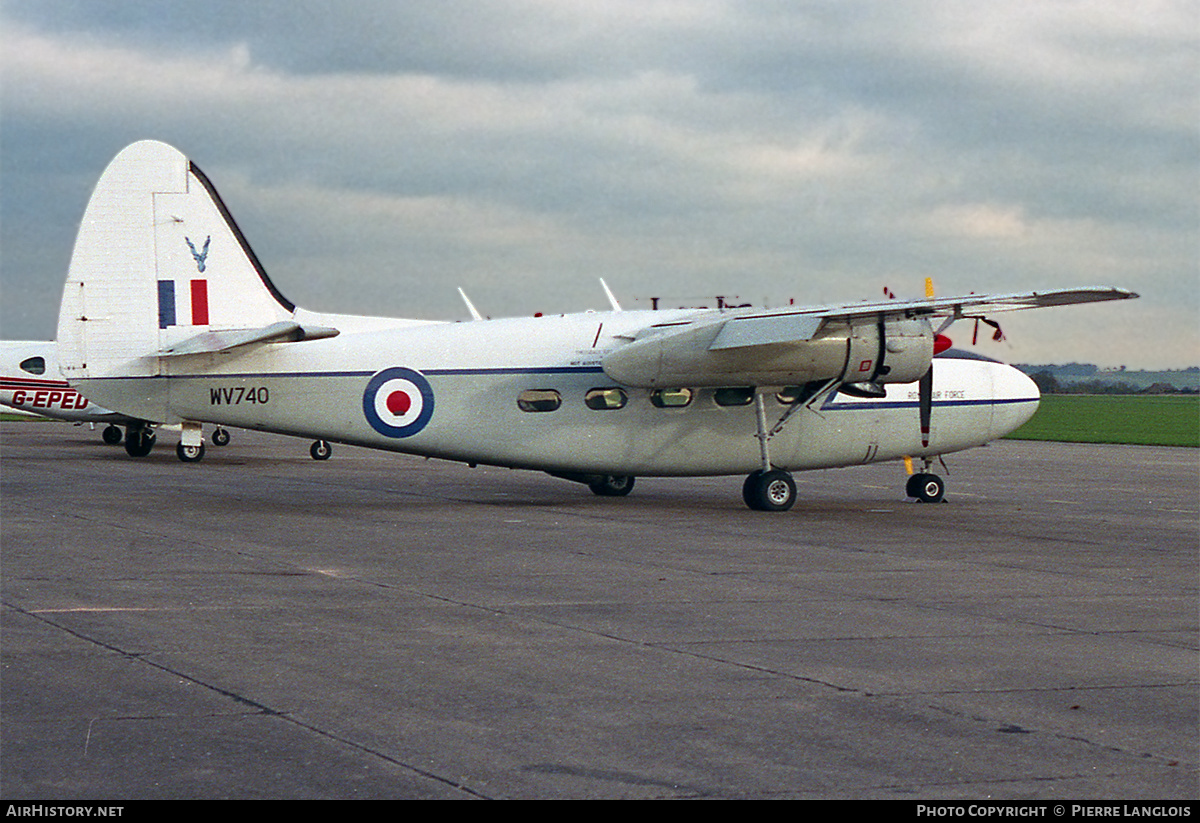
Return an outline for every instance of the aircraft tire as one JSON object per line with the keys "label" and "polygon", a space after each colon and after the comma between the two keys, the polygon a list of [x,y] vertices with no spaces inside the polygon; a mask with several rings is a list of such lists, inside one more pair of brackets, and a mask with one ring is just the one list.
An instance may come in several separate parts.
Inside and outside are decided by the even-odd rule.
{"label": "aircraft tire", "polygon": [[102,432],[102,439],[104,443],[111,445],[116,445],[122,442],[123,436],[121,430],[118,426],[110,424]]}
{"label": "aircraft tire", "polygon": [[142,428],[135,429],[131,427],[127,430],[125,440],[125,450],[130,457],[144,457],[150,454],[156,440],[156,436],[153,431]]}
{"label": "aircraft tire", "polygon": [[779,470],[764,471],[759,470],[750,474],[743,483],[743,500],[749,508],[758,511],[788,511],[795,502],[797,494],[794,481],[789,473]]}
{"label": "aircraft tire", "polygon": [[326,440],[318,440],[313,442],[310,448],[310,454],[313,460],[328,460],[332,453],[331,445]]}
{"label": "aircraft tire", "polygon": [[214,446],[226,446],[230,441],[230,435],[228,431],[219,427],[212,432],[211,441]]}
{"label": "aircraft tire", "polygon": [[635,481],[634,476],[612,476],[606,475],[599,480],[588,484],[594,494],[601,496],[626,496],[632,491]]}
{"label": "aircraft tire", "polygon": [[198,462],[204,457],[205,447],[202,442],[197,446],[186,446],[181,443],[176,447],[177,456],[181,461],[190,463],[194,462]]}
{"label": "aircraft tire", "polygon": [[911,476],[906,485],[906,491],[908,495],[924,503],[936,503],[942,501],[945,491],[945,484],[942,478],[935,474],[919,473]]}

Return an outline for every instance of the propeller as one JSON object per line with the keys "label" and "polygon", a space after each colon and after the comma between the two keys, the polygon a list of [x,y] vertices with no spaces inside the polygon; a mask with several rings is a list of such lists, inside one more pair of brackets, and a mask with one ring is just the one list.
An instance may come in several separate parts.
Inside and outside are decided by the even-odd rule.
{"label": "propeller", "polygon": [[[923,449],[929,447],[933,390],[933,364],[931,360],[929,369],[920,379],[918,383],[919,407],[919,417],[922,445]],[[951,347],[952,340],[941,333],[954,321],[952,317],[934,333],[933,355],[937,355]],[[927,298],[933,299],[935,295],[932,278],[925,278],[925,292]]]}
{"label": "propeller", "polygon": [[930,368],[919,381],[919,412],[922,447],[926,449],[929,445],[932,400],[933,376],[933,367],[931,362]]}
{"label": "propeller", "polygon": [[[927,448],[929,444],[933,389],[933,364],[931,360],[929,369],[920,379],[918,383],[919,395],[919,413],[922,447]],[[933,354],[937,355],[951,347],[952,341],[943,334],[937,333],[934,337],[934,343]]]}
{"label": "propeller", "polygon": [[[931,360],[929,370],[918,380],[919,419],[922,447],[928,448],[930,439],[933,392],[933,364]],[[943,334],[956,320],[963,319],[961,314],[956,314],[946,319],[934,334],[933,353],[934,357],[952,347],[952,340]],[[993,328],[993,341],[1003,341],[1005,337],[998,323],[987,318],[977,316],[969,319],[975,319],[975,326],[971,345],[977,344],[980,321]],[[935,297],[935,293],[932,278],[925,278],[925,297],[931,300]],[[883,292],[888,299],[896,299],[895,293],[885,286]]]}

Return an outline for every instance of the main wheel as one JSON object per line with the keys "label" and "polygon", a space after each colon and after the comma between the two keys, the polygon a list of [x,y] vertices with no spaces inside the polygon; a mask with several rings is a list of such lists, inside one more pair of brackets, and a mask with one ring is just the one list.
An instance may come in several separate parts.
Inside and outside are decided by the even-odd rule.
{"label": "main wheel", "polygon": [[604,476],[599,480],[588,484],[593,493],[602,496],[627,496],[632,490],[635,480],[634,476]]}
{"label": "main wheel", "polygon": [[230,435],[228,431],[219,427],[212,432],[211,441],[215,446],[226,446],[230,441]]}
{"label": "main wheel", "polygon": [[196,446],[186,446],[182,443],[179,443],[176,448],[177,456],[183,462],[198,462],[204,457],[205,447],[203,442]]}
{"label": "main wheel", "polygon": [[921,502],[930,503],[937,503],[943,499],[945,491],[944,481],[937,475],[925,473],[911,475],[906,484],[906,493]]}
{"label": "main wheel", "polygon": [[743,485],[743,499],[749,508],[759,511],[786,511],[792,507],[796,498],[796,486],[789,473],[779,470],[768,471],[758,470],[747,477]]}
{"label": "main wheel", "polygon": [[123,436],[119,427],[110,423],[102,432],[102,439],[105,444],[114,445],[121,443]]}
{"label": "main wheel", "polygon": [[310,454],[314,460],[327,460],[331,456],[332,450],[331,445],[326,440],[318,440],[313,442],[310,448]]}
{"label": "main wheel", "polygon": [[125,441],[125,450],[131,457],[143,457],[149,455],[156,441],[156,434],[151,430],[144,427],[137,428],[129,427],[126,432]]}

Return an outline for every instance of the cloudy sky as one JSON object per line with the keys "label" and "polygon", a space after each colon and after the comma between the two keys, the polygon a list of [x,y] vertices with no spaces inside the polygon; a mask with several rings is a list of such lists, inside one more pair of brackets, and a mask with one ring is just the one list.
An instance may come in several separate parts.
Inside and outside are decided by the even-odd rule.
{"label": "cloudy sky", "polygon": [[979,348],[1006,360],[1175,368],[1200,364],[1200,5],[1190,0],[1015,0],[989,4],[952,0],[580,0],[383,0],[367,2],[195,0],[0,0],[0,337],[52,338],[75,230],[97,177],[122,146],[144,137],[168,141],[190,156],[213,180],[282,293],[313,310],[451,319],[467,318],[457,285],[489,316],[605,308],[601,276],[629,309],[660,295],[670,305],[710,304],[717,294],[761,304],[847,302],[878,298],[884,288],[916,297],[931,276],[940,295],[1112,284],[1142,293],[1136,302],[1017,313],[1002,317],[1008,341]]}

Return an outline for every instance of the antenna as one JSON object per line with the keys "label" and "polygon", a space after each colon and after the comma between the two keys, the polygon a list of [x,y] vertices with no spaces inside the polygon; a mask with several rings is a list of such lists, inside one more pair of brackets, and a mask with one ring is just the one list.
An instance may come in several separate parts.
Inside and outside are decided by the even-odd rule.
{"label": "antenna", "polygon": [[600,283],[614,311],[618,312],[622,310],[614,295],[605,282],[603,278],[600,278]]}
{"label": "antenna", "polygon": [[461,287],[459,287],[458,292],[464,301],[474,320],[484,320],[483,316],[478,311],[467,296]]}

